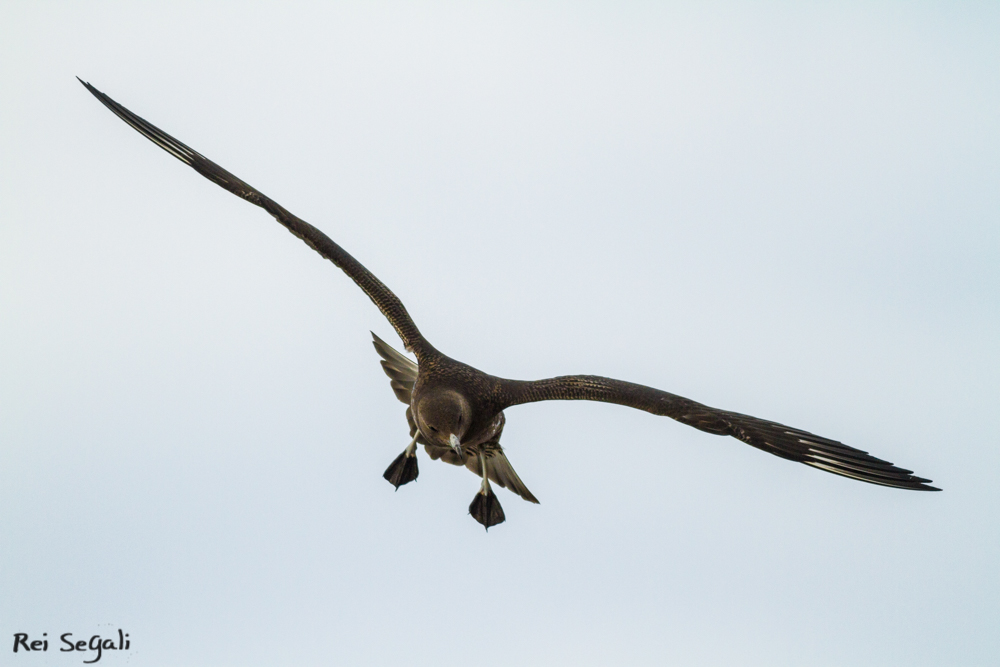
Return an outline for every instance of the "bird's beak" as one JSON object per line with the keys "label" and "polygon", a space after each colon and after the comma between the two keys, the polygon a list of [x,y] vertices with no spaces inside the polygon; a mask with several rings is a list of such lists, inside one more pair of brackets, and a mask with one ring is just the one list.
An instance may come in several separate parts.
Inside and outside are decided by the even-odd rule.
{"label": "bird's beak", "polygon": [[454,434],[450,434],[450,443],[453,450],[457,453],[459,457],[462,457],[462,450],[460,441],[458,436]]}

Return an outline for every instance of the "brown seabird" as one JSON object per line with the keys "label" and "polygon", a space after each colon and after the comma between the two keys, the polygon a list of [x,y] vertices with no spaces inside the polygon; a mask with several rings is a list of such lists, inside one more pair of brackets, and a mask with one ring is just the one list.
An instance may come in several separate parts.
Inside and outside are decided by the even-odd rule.
{"label": "brown seabird", "polygon": [[161,148],[227,190],[267,211],[293,234],[344,271],[366,293],[392,325],[407,350],[416,356],[416,363],[374,335],[374,345],[396,397],[405,404],[411,442],[383,474],[396,488],[418,478],[416,446],[422,444],[431,458],[466,467],[481,478],[481,486],[469,508],[470,514],[487,529],[506,520],[490,482],[506,487],[529,502],[539,503],[510,465],[499,442],[505,422],[504,409],[520,404],[549,400],[589,400],[613,403],[668,417],[711,434],[731,436],[771,454],[843,476],[875,484],[903,489],[938,491],[926,479],[842,443],[770,421],[706,406],[694,401],[650,387],[598,376],[572,375],[534,381],[510,380],[489,375],[439,352],[421,334],[398,297],[345,250],[318,229],[299,218],[251,186],[80,80],[83,85],[116,115]]}

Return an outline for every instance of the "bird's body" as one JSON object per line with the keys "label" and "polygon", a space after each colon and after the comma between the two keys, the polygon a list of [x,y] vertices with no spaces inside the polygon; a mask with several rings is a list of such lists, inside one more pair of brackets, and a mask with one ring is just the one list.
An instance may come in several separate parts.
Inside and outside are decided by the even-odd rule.
{"label": "bird's body", "polygon": [[720,410],[650,387],[599,376],[573,375],[534,381],[511,380],[492,376],[442,354],[424,338],[398,297],[361,264],[320,230],[300,219],[251,186],[131,112],[81,80],[93,95],[133,128],[213,182],[269,212],[290,231],[343,270],[368,295],[394,328],[407,350],[415,355],[416,363],[375,336],[374,343],[395,394],[407,406],[406,415],[410,428],[410,443],[385,472],[384,477],[397,487],[417,478],[416,445],[423,445],[432,459],[467,467],[483,480],[469,511],[486,529],[504,520],[503,512],[489,483],[493,482],[532,502],[538,502],[514,472],[500,444],[506,409],[519,404],[549,400],[589,400],[613,403],[668,417],[712,434],[731,436],[769,453],[843,476],[891,487],[919,490],[935,490],[926,480],[862,451],[810,433],[746,415]]}
{"label": "bird's body", "polygon": [[[506,403],[505,381],[447,357],[432,349],[427,350],[419,366],[373,334],[375,350],[383,358],[382,366],[398,399],[407,405],[406,416],[410,427],[411,445],[398,456],[384,473],[384,477],[397,487],[416,478],[415,444],[422,444],[431,459],[466,467],[484,480],[481,491],[474,500],[470,512],[487,527],[503,521],[503,513],[489,486],[490,481],[510,490],[531,502],[539,502],[522,482],[508,461],[499,442],[505,422],[504,408]],[[456,435],[460,446],[456,447],[451,441],[451,435]],[[477,506],[486,503],[482,513],[477,512]],[[445,427],[438,427],[445,422],[454,422]]]}

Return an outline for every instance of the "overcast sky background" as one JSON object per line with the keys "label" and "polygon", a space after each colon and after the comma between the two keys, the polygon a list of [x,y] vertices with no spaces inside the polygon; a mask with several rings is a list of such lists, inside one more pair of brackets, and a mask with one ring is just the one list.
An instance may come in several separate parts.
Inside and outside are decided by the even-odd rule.
{"label": "overcast sky background", "polygon": [[[79,654],[11,655],[12,633],[131,633],[130,665],[360,664],[383,665],[988,665],[1000,661],[1000,427],[1000,8],[994,3],[690,3],[240,3],[4,2],[0,12],[0,664],[77,665]],[[469,472],[420,458],[420,480],[394,492],[381,473],[408,442],[406,421],[371,346],[369,329],[398,346],[391,327],[353,283],[262,212],[205,180],[116,119],[74,80],[77,74],[327,232],[399,294],[425,335],[442,351],[493,374],[528,379],[571,373],[604,373],[836,438],[932,478],[944,493],[901,492],[840,478],[642,412],[592,403],[550,403],[511,408],[502,444],[539,506],[499,490],[508,521],[487,533],[466,513],[480,482]]]}

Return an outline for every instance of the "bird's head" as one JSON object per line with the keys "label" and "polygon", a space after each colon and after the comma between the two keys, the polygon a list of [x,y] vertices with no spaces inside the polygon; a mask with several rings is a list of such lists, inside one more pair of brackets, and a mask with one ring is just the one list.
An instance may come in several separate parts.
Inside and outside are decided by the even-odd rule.
{"label": "bird's head", "polygon": [[461,456],[461,444],[472,422],[472,411],[468,400],[458,392],[447,388],[436,391],[431,391],[420,397],[416,407],[416,420],[420,431],[426,439],[437,445],[451,447]]}

